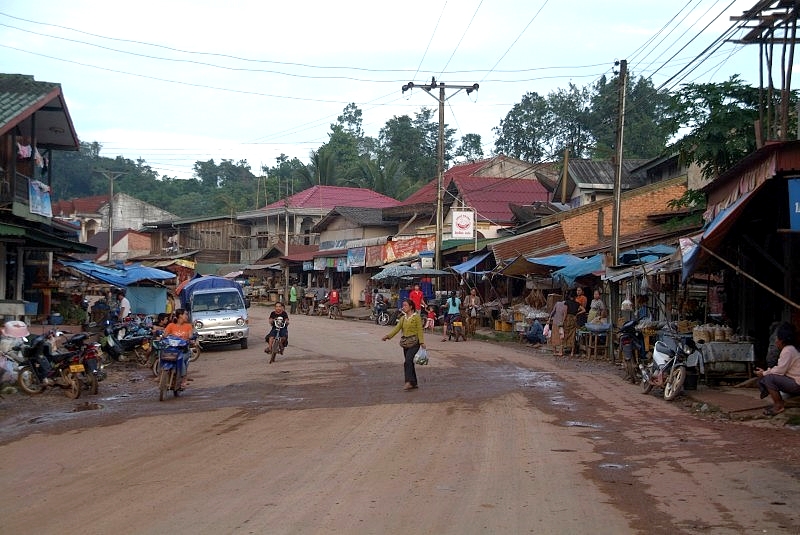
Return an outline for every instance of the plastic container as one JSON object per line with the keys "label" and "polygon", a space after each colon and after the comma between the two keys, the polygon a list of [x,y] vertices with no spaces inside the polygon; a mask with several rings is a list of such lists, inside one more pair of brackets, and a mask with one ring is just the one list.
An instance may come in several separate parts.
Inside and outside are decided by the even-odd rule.
{"label": "plastic container", "polygon": [[37,315],[38,311],[38,307],[39,303],[37,302],[31,302],[23,301],[24,305],[24,311],[25,315]]}
{"label": "plastic container", "polygon": [[50,315],[49,319],[49,323],[52,325],[62,325],[63,323],[63,316],[59,313],[54,313]]}

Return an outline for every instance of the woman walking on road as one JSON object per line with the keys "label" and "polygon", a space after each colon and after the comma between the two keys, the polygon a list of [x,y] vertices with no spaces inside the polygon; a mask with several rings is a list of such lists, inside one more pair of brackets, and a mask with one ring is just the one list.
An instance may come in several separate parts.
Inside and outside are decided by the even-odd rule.
{"label": "woman walking on road", "polygon": [[390,339],[402,330],[401,344],[404,354],[404,371],[405,381],[404,390],[409,391],[418,387],[414,361],[413,359],[420,347],[425,348],[424,336],[422,320],[419,315],[415,313],[415,306],[412,300],[407,298],[403,300],[401,307],[403,314],[399,323],[395,326],[393,330],[382,338],[383,341]]}

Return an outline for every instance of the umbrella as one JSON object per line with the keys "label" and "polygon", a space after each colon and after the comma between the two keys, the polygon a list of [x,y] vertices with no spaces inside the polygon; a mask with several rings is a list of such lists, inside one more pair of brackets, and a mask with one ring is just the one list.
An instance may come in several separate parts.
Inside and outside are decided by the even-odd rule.
{"label": "umbrella", "polygon": [[374,280],[381,280],[391,278],[408,278],[433,276],[452,275],[452,273],[447,271],[430,268],[415,268],[408,266],[397,265],[385,268],[382,271],[371,277]]}

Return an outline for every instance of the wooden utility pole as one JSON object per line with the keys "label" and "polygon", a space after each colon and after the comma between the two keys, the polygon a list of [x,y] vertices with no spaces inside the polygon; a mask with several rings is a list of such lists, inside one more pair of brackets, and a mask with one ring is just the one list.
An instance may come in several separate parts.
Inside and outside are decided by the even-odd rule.
{"label": "wooden utility pole", "polygon": [[103,170],[97,170],[97,172],[103,175],[109,182],[108,218],[108,241],[107,260],[109,264],[112,263],[113,231],[113,213],[114,207],[113,198],[114,192],[113,185],[113,181],[117,178],[125,174],[124,172],[115,172]]}
{"label": "wooden utility pole", "polygon": [[614,197],[612,227],[612,259],[613,265],[617,265],[619,261],[619,252],[620,218],[622,185],[621,182],[622,176],[623,154],[623,141],[626,89],[627,75],[627,61],[622,59],[619,63],[620,68],[618,80],[619,85],[618,110],[618,118],[615,153],[615,176]]}
{"label": "wooden utility pole", "polygon": [[[437,187],[436,220],[435,261],[435,269],[442,269],[442,254],[441,250],[443,231],[443,183],[444,161],[444,117],[445,89],[448,88],[457,90],[451,97],[463,89],[469,94],[479,89],[479,84],[465,85],[456,85],[437,82],[433,77],[430,84],[419,86],[438,101],[439,122],[438,129],[437,158]],[[416,87],[413,82],[409,82],[401,87],[403,93]],[[431,91],[438,87],[439,91],[438,97],[432,95]]]}

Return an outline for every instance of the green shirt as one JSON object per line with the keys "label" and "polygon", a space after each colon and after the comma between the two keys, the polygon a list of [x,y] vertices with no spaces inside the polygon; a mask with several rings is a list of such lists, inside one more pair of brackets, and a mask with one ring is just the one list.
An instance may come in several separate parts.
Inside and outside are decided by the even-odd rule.
{"label": "green shirt", "polygon": [[296,302],[297,300],[297,291],[295,287],[293,285],[290,289],[290,302]]}
{"label": "green shirt", "polygon": [[402,336],[409,336],[413,334],[417,335],[420,344],[425,344],[424,335],[421,317],[416,313],[415,313],[408,317],[403,314],[401,320],[387,336],[391,339],[395,335],[402,330]]}

